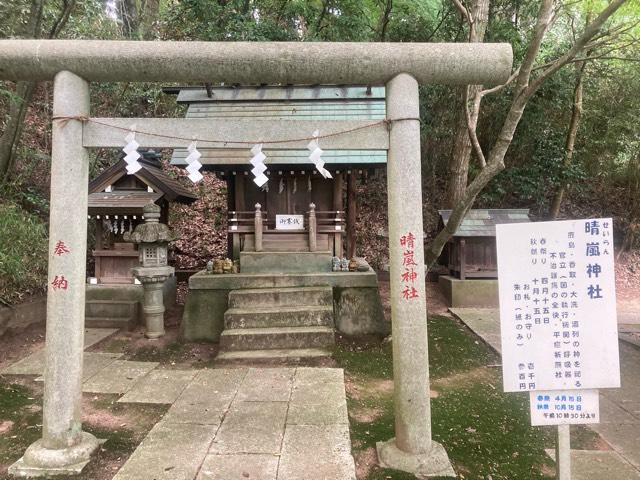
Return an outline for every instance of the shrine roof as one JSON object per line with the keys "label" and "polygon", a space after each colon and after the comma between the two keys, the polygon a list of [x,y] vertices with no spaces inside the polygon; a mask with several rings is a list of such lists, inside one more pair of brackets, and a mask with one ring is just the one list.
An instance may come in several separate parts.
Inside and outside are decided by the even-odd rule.
{"label": "shrine roof", "polygon": [[[529,213],[529,209],[472,209],[467,214],[454,234],[453,237],[495,237],[496,233],[495,227],[497,224],[518,223],[530,222]],[[442,224],[445,225],[448,223],[452,210],[439,210]]]}
{"label": "shrine roof", "polygon": [[137,214],[142,215],[143,211],[143,207],[149,203],[154,203],[163,196],[161,193],[135,190],[118,190],[109,192],[95,192],[89,194],[88,207],[88,212],[90,215],[103,214],[127,214],[133,215]]}
{"label": "shrine roof", "polygon": [[[301,120],[310,121],[353,120],[382,120],[386,118],[385,87],[319,85],[315,86],[298,85],[286,86],[271,86],[218,86],[206,88],[200,87],[171,87],[163,89],[167,93],[177,94],[177,103],[189,105],[184,118],[193,119],[223,119],[231,121],[235,119]],[[325,149],[322,158],[326,163],[325,167],[330,171],[348,168],[373,168],[383,166],[387,163],[387,151],[363,148],[355,150],[337,150]],[[249,149],[227,148],[206,149],[198,147],[202,156],[199,160],[203,165],[203,170],[251,170]],[[308,160],[309,152],[305,149],[270,148],[266,143],[263,150],[267,157],[264,164],[297,169],[313,169],[313,164]],[[170,164],[178,166],[186,166],[185,158],[187,154],[186,149],[175,149]]]}
{"label": "shrine roof", "polygon": [[[164,196],[170,201],[189,204],[194,202],[198,197],[192,193],[189,189],[181,184],[178,180],[171,177],[160,168],[160,163],[140,157],[138,161],[142,167],[139,171],[132,174],[146,184],[152,187],[155,192],[159,194],[158,198]],[[89,193],[108,193],[103,190],[114,183],[127,174],[126,169],[126,162],[121,160],[108,168],[89,183]]]}

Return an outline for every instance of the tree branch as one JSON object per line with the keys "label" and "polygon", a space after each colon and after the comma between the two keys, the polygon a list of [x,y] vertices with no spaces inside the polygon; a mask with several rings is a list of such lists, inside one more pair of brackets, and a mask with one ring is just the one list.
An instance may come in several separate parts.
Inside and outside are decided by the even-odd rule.
{"label": "tree branch", "polygon": [[477,121],[479,114],[481,96],[478,92],[474,97],[473,116],[470,114],[468,106],[469,100],[469,86],[466,87],[464,98],[464,109],[469,137],[471,141],[475,153],[482,168],[486,167],[486,160],[480,144],[477,137]]}
{"label": "tree branch", "polygon": [[616,10],[620,8],[627,0],[613,0],[598,16],[595,20],[585,27],[584,31],[569,50],[555,61],[534,80],[529,87],[529,95],[533,94],[545,80],[556,72],[568,63],[580,53],[594,36],[598,33],[604,24]]}

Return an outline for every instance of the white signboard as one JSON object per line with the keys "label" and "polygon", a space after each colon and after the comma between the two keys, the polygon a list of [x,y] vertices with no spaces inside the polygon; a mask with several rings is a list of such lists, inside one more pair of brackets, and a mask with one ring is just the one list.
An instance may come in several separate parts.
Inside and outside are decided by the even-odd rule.
{"label": "white signboard", "polygon": [[276,230],[300,230],[304,229],[304,215],[280,215],[276,214]]}
{"label": "white signboard", "polygon": [[614,276],[612,223],[611,219],[577,220],[496,225],[504,391],[515,391],[589,389],[619,387],[620,383]]}
{"label": "white signboard", "polygon": [[598,390],[572,390],[568,391],[542,391],[530,392],[531,424],[535,426],[570,424],[584,424],[599,423],[599,395]]}

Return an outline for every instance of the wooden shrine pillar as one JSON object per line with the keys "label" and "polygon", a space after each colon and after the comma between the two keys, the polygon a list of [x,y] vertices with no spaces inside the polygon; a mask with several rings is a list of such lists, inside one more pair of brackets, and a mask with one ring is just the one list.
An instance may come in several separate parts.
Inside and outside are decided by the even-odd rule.
{"label": "wooden shrine pillar", "polygon": [[[333,208],[336,212],[336,218],[342,218],[341,216],[344,209],[343,204],[343,195],[344,173],[337,173],[334,180],[333,203]],[[334,256],[343,257],[343,232],[340,230],[334,233]]]}
{"label": "wooden shrine pillar", "polygon": [[346,224],[347,228],[347,258],[353,258],[356,254],[356,219],[357,215],[356,194],[356,182],[355,171],[347,174],[347,220]]}

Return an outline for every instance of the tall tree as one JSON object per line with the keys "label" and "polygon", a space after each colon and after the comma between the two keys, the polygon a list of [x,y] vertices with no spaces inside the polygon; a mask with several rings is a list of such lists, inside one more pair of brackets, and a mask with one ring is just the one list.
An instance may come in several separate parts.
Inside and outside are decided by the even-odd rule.
{"label": "tall tree", "polygon": [[[6,182],[12,172],[16,154],[16,150],[20,141],[24,124],[24,120],[36,86],[35,82],[21,81],[16,84],[15,92],[10,98],[10,103],[3,133],[0,137],[0,183]],[[22,33],[23,38],[40,38],[44,35],[48,39],[57,38],[66,25],[76,4],[76,0],[63,0],[62,5],[48,31],[44,31],[43,22],[46,3],[44,0],[32,0],[30,6],[28,20]]]}
{"label": "tall tree", "polygon": [[[594,49],[608,44],[610,36],[625,28],[620,26],[602,30],[612,15],[625,4],[626,0],[612,0],[593,21],[589,23],[564,53],[552,61],[536,66],[536,61],[546,34],[558,14],[560,7],[552,0],[542,0],[538,13],[536,23],[521,63],[505,84],[485,90],[479,90],[471,99],[471,88],[466,89],[464,109],[470,140],[481,167],[479,172],[468,185],[459,201],[454,207],[448,223],[438,234],[428,247],[425,256],[427,265],[432,265],[440,255],[446,243],[454,233],[484,187],[505,168],[505,157],[528,102],[544,82],[566,65],[583,59],[579,57],[585,50]],[[486,156],[478,140],[477,125],[473,120],[479,116],[482,98],[486,95],[500,91],[513,82],[513,96],[505,118],[495,141]]]}
{"label": "tall tree", "polygon": [[[482,89],[482,85],[472,85],[467,88],[463,87],[459,89],[458,98],[458,116],[456,121],[453,146],[449,162],[449,178],[446,203],[447,208],[453,208],[462,198],[467,187],[469,167],[473,149],[469,133],[466,110],[466,97],[474,98]],[[484,41],[487,28],[490,4],[489,0],[475,0],[469,9],[462,4],[460,0],[453,0],[455,5],[460,12],[463,20],[468,26],[469,32],[468,39],[469,43],[480,43]],[[477,124],[479,111],[474,109],[469,116],[469,121],[474,129]]]}

